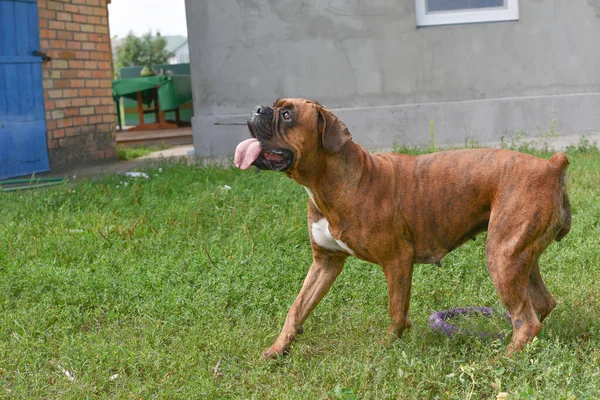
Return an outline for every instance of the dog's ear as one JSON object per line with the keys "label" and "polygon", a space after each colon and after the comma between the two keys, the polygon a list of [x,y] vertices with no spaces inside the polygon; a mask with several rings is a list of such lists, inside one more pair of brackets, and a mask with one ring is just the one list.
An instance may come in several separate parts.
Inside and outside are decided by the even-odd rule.
{"label": "dog's ear", "polygon": [[323,107],[317,107],[319,115],[318,118],[318,128],[321,133],[323,146],[326,152],[331,153],[337,153],[346,143],[352,139],[352,136],[345,124],[340,120],[331,112]]}

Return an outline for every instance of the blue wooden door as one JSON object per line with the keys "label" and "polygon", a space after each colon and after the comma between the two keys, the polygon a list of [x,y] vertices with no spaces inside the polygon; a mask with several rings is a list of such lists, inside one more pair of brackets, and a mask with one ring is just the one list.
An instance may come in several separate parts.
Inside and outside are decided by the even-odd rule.
{"label": "blue wooden door", "polygon": [[37,4],[36,0],[0,0],[0,179],[49,170],[41,66],[41,58],[33,55],[34,51],[39,50],[39,32]]}

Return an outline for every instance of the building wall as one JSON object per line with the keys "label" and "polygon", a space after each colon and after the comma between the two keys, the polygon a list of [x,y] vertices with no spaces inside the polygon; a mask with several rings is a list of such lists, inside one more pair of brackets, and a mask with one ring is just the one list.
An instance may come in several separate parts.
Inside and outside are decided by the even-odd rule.
{"label": "building wall", "polygon": [[182,46],[175,50],[174,55],[169,60],[169,64],[180,64],[189,63],[190,59],[189,58],[189,46],[187,40],[186,43]]}
{"label": "building wall", "polygon": [[519,0],[520,20],[516,22],[484,23],[416,28],[415,1],[379,0],[300,0],[293,2],[218,0],[196,1],[186,0],[195,107],[194,130],[195,145],[200,154],[231,154],[238,140],[248,136],[242,122],[255,104],[270,104],[278,97],[305,97],[317,100],[338,113],[350,128],[357,142],[372,148],[389,148],[395,143],[421,144],[429,140],[429,122],[433,121],[438,142],[493,141],[510,132],[524,131],[532,135],[548,131],[555,120],[556,128],[563,134],[585,133],[600,130],[600,57],[598,50],[600,39],[600,0],[569,2],[557,0]]}
{"label": "building wall", "polygon": [[112,96],[112,79],[113,75],[107,7],[107,0],[38,0],[40,32],[40,49],[53,59],[42,66],[47,126],[47,136],[51,167],[72,163],[81,163],[117,157],[115,131],[116,122],[114,102]]}

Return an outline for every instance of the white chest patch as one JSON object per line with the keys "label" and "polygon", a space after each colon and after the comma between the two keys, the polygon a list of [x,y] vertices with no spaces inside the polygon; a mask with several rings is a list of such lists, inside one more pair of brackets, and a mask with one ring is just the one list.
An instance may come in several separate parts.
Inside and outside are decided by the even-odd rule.
{"label": "white chest patch", "polygon": [[331,234],[329,230],[329,226],[328,221],[324,218],[323,218],[317,222],[314,222],[311,227],[311,230],[314,241],[320,246],[327,249],[337,251],[342,251],[354,255],[354,252],[342,241],[334,238]]}

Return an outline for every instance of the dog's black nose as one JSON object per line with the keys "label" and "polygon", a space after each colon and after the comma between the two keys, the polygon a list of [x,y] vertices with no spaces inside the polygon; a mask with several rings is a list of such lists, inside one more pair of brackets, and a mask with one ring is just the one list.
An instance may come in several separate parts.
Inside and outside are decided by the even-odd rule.
{"label": "dog's black nose", "polygon": [[271,114],[272,112],[271,108],[268,106],[263,105],[259,105],[258,107],[257,105],[253,111],[253,114],[264,115]]}

